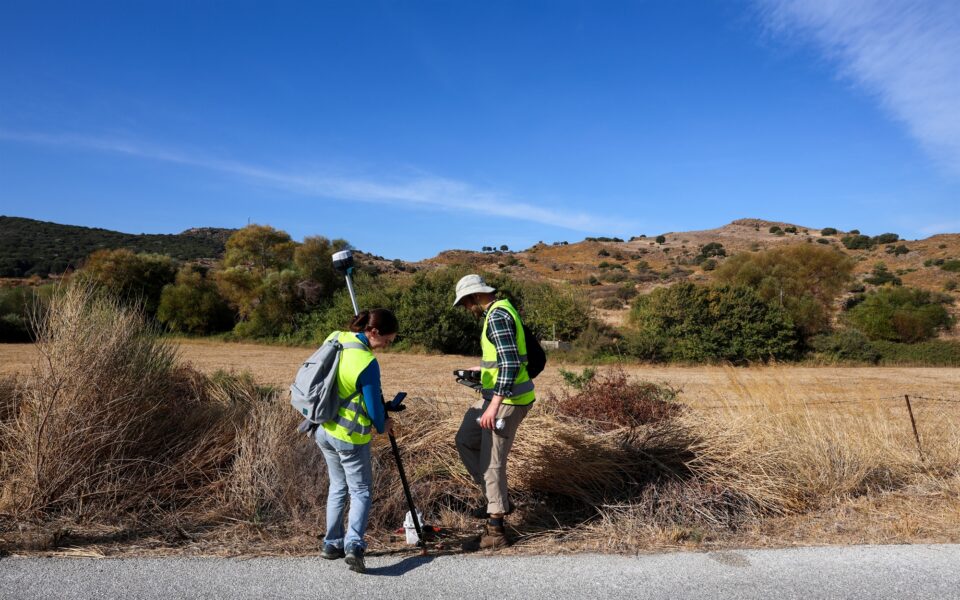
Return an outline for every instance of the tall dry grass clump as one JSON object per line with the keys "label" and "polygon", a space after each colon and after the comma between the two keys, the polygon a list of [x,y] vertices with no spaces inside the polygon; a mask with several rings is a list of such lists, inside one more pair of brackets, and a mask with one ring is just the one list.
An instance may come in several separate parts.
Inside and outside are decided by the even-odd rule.
{"label": "tall dry grass clump", "polygon": [[0,376],[0,425],[10,421],[15,417],[18,404],[18,397],[19,379],[15,376]]}
{"label": "tall dry grass clump", "polygon": [[324,494],[327,487],[327,481],[323,459],[312,438],[295,433],[301,418],[290,407],[288,398],[284,394],[272,393],[251,404],[248,417],[238,430],[233,449],[233,461],[225,477],[225,486],[215,505],[224,509],[233,518],[255,523],[291,521],[298,524],[316,523],[324,513]]}
{"label": "tall dry grass clump", "polygon": [[216,402],[207,391],[204,377],[176,363],[176,349],[160,341],[139,311],[86,286],[74,285],[55,293],[47,310],[34,321],[40,357],[20,395],[18,414],[8,426],[6,498],[10,510],[23,517],[44,519],[59,515],[107,519],[129,513],[140,515],[177,510],[211,484],[219,467],[229,461],[235,418],[243,409],[230,400]]}
{"label": "tall dry grass clump", "polygon": [[[11,376],[1,376],[0,381],[0,481],[6,481],[9,477],[8,457],[9,453],[9,437],[10,425],[16,416],[19,404],[19,381],[17,377]],[[0,508],[5,504],[3,497],[3,486],[0,486]]]}

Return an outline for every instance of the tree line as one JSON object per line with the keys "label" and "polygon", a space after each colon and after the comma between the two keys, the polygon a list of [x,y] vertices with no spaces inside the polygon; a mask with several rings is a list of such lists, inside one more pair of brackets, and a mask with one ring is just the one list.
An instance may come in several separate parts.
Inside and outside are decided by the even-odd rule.
{"label": "tree line", "polygon": [[[909,288],[875,268],[869,292],[853,275],[854,261],[834,248],[808,244],[725,256],[719,244],[702,249],[703,260],[723,257],[709,286],[680,281],[643,295],[624,294],[630,305],[629,317],[623,327],[611,327],[596,318],[585,295],[570,286],[517,280],[506,273],[484,273],[490,283],[521,307],[526,322],[542,336],[574,342],[574,359],[594,360],[615,357],[664,362],[741,362],[796,360],[811,356],[828,359],[878,363],[887,356],[910,357],[901,345],[926,344],[920,362],[960,363],[960,344],[934,339],[954,326],[949,295]],[[315,343],[348,322],[353,311],[341,276],[332,268],[332,253],[351,246],[346,240],[311,237],[296,243],[286,232],[263,225],[249,225],[228,238],[222,260],[201,263],[123,249],[95,251],[72,277],[94,284],[125,301],[139,304],[159,325],[174,333]],[[361,306],[394,309],[402,323],[398,347],[450,353],[477,353],[478,321],[451,306],[455,284],[472,267],[456,265],[406,274],[383,272],[363,264],[355,277]],[[25,309],[32,299],[52,292],[42,288],[0,292],[0,339],[11,341],[29,339]]]}

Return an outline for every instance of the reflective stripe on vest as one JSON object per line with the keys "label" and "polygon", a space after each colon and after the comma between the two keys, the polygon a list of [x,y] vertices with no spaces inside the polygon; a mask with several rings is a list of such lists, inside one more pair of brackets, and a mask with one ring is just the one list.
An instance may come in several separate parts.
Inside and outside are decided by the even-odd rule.
{"label": "reflective stripe on vest", "polygon": [[[533,392],[534,388],[534,382],[531,380],[527,380],[529,381],[518,384],[515,383],[511,388],[511,399],[515,398],[520,395],[529,392]],[[481,393],[484,400],[491,400],[494,395],[494,389],[484,389]],[[505,398],[504,403],[508,404]]]}
{"label": "reflective stripe on vest", "polygon": [[494,395],[493,391],[499,371],[495,344],[488,339],[487,334],[488,325],[490,316],[495,309],[501,308],[507,311],[513,318],[516,330],[517,349],[522,363],[512,386],[509,396],[503,400],[503,404],[521,406],[530,404],[535,400],[534,385],[527,372],[526,364],[527,360],[526,343],[521,320],[516,310],[508,300],[501,300],[491,304],[485,316],[481,339],[482,358],[481,363],[481,377],[482,395],[484,399],[491,399]]}
{"label": "reflective stripe on vest", "polygon": [[[355,333],[339,333],[338,341],[342,344],[344,349],[341,355],[337,374],[338,392],[341,404],[336,418],[323,424],[322,427],[334,438],[357,445],[369,443],[372,437],[371,430],[372,422],[367,414],[361,391],[357,387],[357,380],[360,375],[375,358],[369,347],[360,342]],[[326,339],[332,339],[339,332],[335,332]]]}

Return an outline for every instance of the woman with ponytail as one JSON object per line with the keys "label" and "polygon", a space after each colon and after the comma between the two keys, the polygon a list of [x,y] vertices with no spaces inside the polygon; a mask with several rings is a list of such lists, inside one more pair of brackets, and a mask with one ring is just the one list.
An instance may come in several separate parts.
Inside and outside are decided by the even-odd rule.
{"label": "woman with ponytail", "polygon": [[[323,424],[316,432],[316,442],[323,454],[327,465],[330,483],[326,511],[326,533],[321,556],[326,559],[345,558],[350,570],[364,573],[365,534],[371,503],[372,471],[370,445],[373,429],[382,434],[391,432],[391,422],[386,414],[381,390],[379,365],[372,351],[390,346],[396,336],[399,324],[391,311],[382,308],[360,312],[349,325],[349,332],[333,332],[326,340],[337,339],[343,346],[337,373],[338,391],[341,402],[337,418]],[[347,527],[344,531],[343,521],[348,493],[350,501]]]}

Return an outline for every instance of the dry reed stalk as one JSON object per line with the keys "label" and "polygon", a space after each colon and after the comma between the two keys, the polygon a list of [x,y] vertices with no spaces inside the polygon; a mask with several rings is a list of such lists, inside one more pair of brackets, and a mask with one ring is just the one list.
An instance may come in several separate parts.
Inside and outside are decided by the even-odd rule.
{"label": "dry reed stalk", "polygon": [[318,516],[323,514],[321,496],[327,486],[325,470],[319,450],[309,437],[295,433],[300,420],[290,407],[287,398],[279,394],[272,394],[252,404],[249,417],[236,435],[234,457],[222,498],[223,505],[229,508],[234,517],[257,522],[282,520],[315,521]]}
{"label": "dry reed stalk", "polygon": [[12,510],[22,516],[45,518],[64,513],[77,518],[114,518],[131,510],[134,516],[177,509],[216,475],[217,466],[230,457],[223,440],[232,441],[230,421],[243,412],[208,399],[204,393],[204,378],[185,368],[176,367],[176,349],[160,341],[137,310],[98,293],[94,288],[74,285],[55,294],[48,310],[35,320],[40,358],[23,393],[18,416],[10,428],[13,442],[8,456],[14,500]]}
{"label": "dry reed stalk", "polygon": [[0,376],[0,482],[4,482],[0,487],[0,512],[9,502],[9,496],[13,493],[7,483],[10,477],[9,466],[9,446],[11,438],[10,434],[11,424],[15,421],[19,408],[20,382],[17,376]]}

